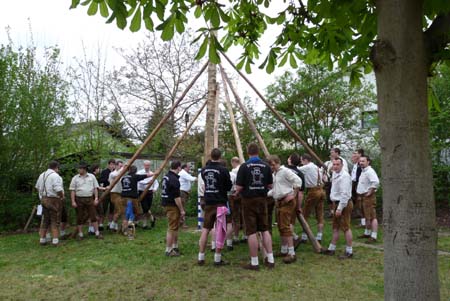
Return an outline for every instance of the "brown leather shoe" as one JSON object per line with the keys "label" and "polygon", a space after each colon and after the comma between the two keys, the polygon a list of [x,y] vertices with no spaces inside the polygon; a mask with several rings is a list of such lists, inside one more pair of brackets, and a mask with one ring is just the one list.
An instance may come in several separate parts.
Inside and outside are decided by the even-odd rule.
{"label": "brown leather shoe", "polygon": [[334,256],[335,254],[335,250],[331,250],[328,249],[324,250],[322,252],[323,255]]}
{"label": "brown leather shoe", "polygon": [[259,265],[251,265],[251,263],[246,264],[242,265],[242,268],[248,270],[259,271]]}
{"label": "brown leather shoe", "polygon": [[226,261],[222,260],[219,262],[214,262],[214,266],[218,267],[221,266],[229,265],[230,263]]}
{"label": "brown leather shoe", "polygon": [[377,240],[372,237],[369,237],[367,241],[365,243],[369,244],[373,244],[377,242]]}
{"label": "brown leather shoe", "polygon": [[268,262],[268,258],[266,257],[264,260],[264,266],[269,269],[273,269],[275,267],[275,263],[272,263]]}
{"label": "brown leather shoe", "polygon": [[286,256],[282,259],[283,263],[288,264],[294,263],[296,260],[296,256],[295,254],[293,255],[288,255]]}
{"label": "brown leather shoe", "polygon": [[345,252],[346,253],[340,256],[339,257],[340,260],[351,259],[353,258],[353,253],[349,253]]}
{"label": "brown leather shoe", "polygon": [[284,253],[279,251],[275,253],[274,256],[275,257],[284,257],[288,255],[288,253]]}
{"label": "brown leather shoe", "polygon": [[370,238],[372,236],[364,234],[359,236],[356,238],[361,239]]}

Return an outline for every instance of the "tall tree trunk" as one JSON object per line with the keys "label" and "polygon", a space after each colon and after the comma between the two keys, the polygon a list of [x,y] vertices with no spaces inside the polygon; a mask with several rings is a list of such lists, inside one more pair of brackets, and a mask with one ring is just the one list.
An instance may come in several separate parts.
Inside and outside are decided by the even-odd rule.
{"label": "tall tree trunk", "polygon": [[385,300],[440,300],[437,261],[437,238],[435,214],[435,206],[433,195],[431,156],[429,142],[429,128],[427,102],[427,62],[422,29],[423,1],[417,0],[378,0],[377,4],[378,14],[378,40],[375,44],[372,55],[376,76],[379,112],[379,125],[382,154],[383,217],[384,231],[384,270]]}
{"label": "tall tree trunk", "polygon": [[206,118],[205,129],[205,137],[204,160],[203,164],[210,159],[210,153],[213,148],[214,140],[214,118],[215,114],[214,114],[216,106],[216,91],[217,87],[216,78],[217,68],[216,70],[216,65],[210,62],[208,66],[208,93]]}

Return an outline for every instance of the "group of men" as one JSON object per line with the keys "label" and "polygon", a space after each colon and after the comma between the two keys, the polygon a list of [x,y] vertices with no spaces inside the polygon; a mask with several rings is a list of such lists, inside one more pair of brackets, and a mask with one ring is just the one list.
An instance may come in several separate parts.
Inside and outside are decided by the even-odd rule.
{"label": "group of men", "polygon": [[[88,172],[88,164],[81,162],[78,166],[78,174],[73,177],[69,185],[71,205],[76,210],[76,229],[71,236],[80,240],[84,240],[83,225],[89,223],[89,233],[93,235],[98,239],[103,239],[101,232],[104,228],[103,223],[105,217],[109,212],[109,228],[113,231],[119,231],[119,219],[122,218],[122,223],[121,231],[128,236],[128,225],[133,222],[135,217],[141,219],[143,229],[148,228],[147,221],[151,218],[151,227],[154,227],[155,220],[150,210],[153,198],[153,192],[157,190],[160,183],[155,179],[142,200],[138,202],[139,197],[145,190],[147,185],[152,179],[153,174],[150,169],[150,161],[144,161],[144,168],[138,172],[134,165],[129,168],[128,173],[121,178],[113,187],[109,186],[121,172],[124,165],[122,161],[112,159],[108,161],[108,166],[99,175],[98,166],[93,166],[92,173]],[[60,238],[64,239],[68,236],[65,232],[65,225],[67,221],[67,211],[65,205],[65,198],[63,181],[59,173],[59,162],[51,161],[47,170],[40,175],[35,186],[38,192],[43,210],[40,231],[40,245],[46,245],[49,239],[47,231],[51,230],[50,238],[53,245],[58,246]],[[111,194],[105,196],[103,202],[99,202],[100,195],[109,187]],[[127,213],[127,205],[133,216],[132,220]]]}
{"label": "group of men", "polygon": [[[198,184],[204,213],[204,221],[199,242],[198,265],[205,265],[206,248],[209,232],[213,233],[214,266],[222,266],[230,263],[222,259],[222,251],[225,246],[232,251],[232,243],[238,241],[241,228],[249,247],[250,262],[242,267],[251,270],[259,270],[258,248],[263,252],[263,266],[274,269],[275,257],[280,257],[285,264],[296,262],[296,248],[307,241],[306,233],[295,234],[294,227],[297,216],[302,213],[306,220],[314,212],[317,222],[316,240],[323,241],[324,209],[327,199],[332,217],[333,234],[328,248],[321,251],[326,255],[335,255],[340,229],[345,233],[346,249],[341,259],[353,258],[351,218],[354,207],[362,216],[361,222],[366,232],[359,238],[367,238],[367,244],[377,241],[376,192],[379,185],[377,174],[370,165],[370,158],[360,149],[352,153],[353,170],[349,173],[347,161],[340,156],[340,151],[337,147],[330,151],[330,159],[322,167],[314,164],[309,154],[299,155],[295,153],[290,155],[285,167],[277,156],[270,156],[264,161],[259,156],[259,148],[254,142],[247,146],[248,161],[241,163],[237,157],[230,161],[234,169],[228,171],[220,150],[216,148],[211,151],[211,158],[201,171]],[[154,218],[150,213],[154,191],[158,189],[158,181],[153,179],[149,161],[144,161],[144,169],[139,171],[134,164],[120,180],[116,180],[123,168],[123,161],[110,160],[107,168],[100,173],[100,186],[95,175],[88,172],[86,163],[78,165],[78,174],[73,177],[69,187],[71,202],[77,213],[77,227],[74,234],[79,240],[83,239],[82,226],[89,222],[96,237],[102,239],[101,231],[103,214],[110,213],[110,230],[119,230],[119,218],[122,217],[122,231],[126,234],[135,216],[143,219],[143,227],[147,227],[147,221],[150,217],[154,226]],[[189,174],[189,166],[176,160],[171,162],[170,169],[162,179],[161,202],[168,220],[165,255],[171,257],[179,256],[178,235],[179,229],[185,225],[186,209],[191,183],[198,179]],[[67,215],[64,204],[64,192],[62,178],[58,175],[59,167],[58,162],[50,162],[48,170],[41,174],[36,184],[43,208],[43,215],[40,232],[40,244],[47,244],[46,233],[51,230],[53,244],[58,246],[60,234],[61,218]],[[272,216],[275,208],[276,220],[281,239],[280,251],[272,252]],[[99,206],[99,195],[108,188],[112,189],[103,204]],[[137,202],[146,189],[148,190],[142,201]],[[112,182],[118,182],[111,188]]]}
{"label": "group of men", "polygon": [[[354,201],[366,220],[366,229],[362,238],[368,238],[368,243],[376,242],[377,236],[376,202],[375,193],[380,183],[375,172],[370,166],[370,159],[359,149],[351,156],[354,166],[350,175],[346,161],[340,155],[340,151],[336,148],[332,150],[329,161],[320,167],[313,163],[310,155],[306,154],[300,156],[294,153],[289,157],[287,166],[283,166],[278,156],[269,156],[265,162],[259,156],[259,147],[252,142],[247,148],[249,159],[240,166],[237,158],[232,159],[233,170],[229,172],[226,168],[226,164],[221,158],[221,151],[216,148],[211,151],[211,159],[201,171],[199,181],[204,217],[203,227],[199,242],[198,265],[203,266],[206,262],[206,246],[210,231],[215,234],[212,242],[215,266],[222,266],[230,263],[222,259],[222,251],[226,240],[228,248],[232,249],[229,243],[237,240],[239,231],[242,227],[249,247],[250,262],[242,267],[252,270],[259,270],[258,248],[263,251],[263,265],[268,268],[273,268],[275,264],[274,257],[282,257],[282,262],[289,264],[296,261],[295,249],[300,243],[308,241],[305,233],[300,237],[293,231],[297,214],[303,214],[306,219],[314,212],[318,223],[316,239],[321,242],[323,238],[324,216],[324,208],[327,198],[327,193],[324,184],[329,187],[328,198],[332,215],[333,234],[329,248],[321,250],[324,255],[334,255],[340,229],[345,233],[346,249],[341,259],[353,258],[351,223],[351,218]],[[162,184],[162,201],[168,220],[167,241],[165,254],[171,257],[180,255],[178,244],[178,232],[180,223],[185,219],[185,212],[180,195],[179,182],[180,162],[173,161],[169,172],[164,178]],[[272,218],[274,207],[276,208],[276,220],[281,239],[281,250],[274,253],[272,249]]]}

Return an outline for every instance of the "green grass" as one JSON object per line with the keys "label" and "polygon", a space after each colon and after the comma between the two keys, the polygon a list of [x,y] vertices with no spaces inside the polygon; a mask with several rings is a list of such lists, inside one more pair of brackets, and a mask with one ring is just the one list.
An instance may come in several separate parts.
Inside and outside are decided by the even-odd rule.
{"label": "green grass", "polygon": [[[158,220],[156,229],[146,231],[138,230],[136,239],[132,242],[120,235],[106,233],[104,241],[98,241],[91,237],[81,242],[70,240],[60,247],[39,247],[37,234],[12,235],[0,237],[0,300],[139,300],[209,300],[214,299],[241,300],[333,300],[337,299],[350,300],[383,300],[383,255],[381,251],[360,247],[354,247],[355,259],[341,262],[335,257],[330,257],[314,254],[310,244],[302,245],[297,252],[298,261],[291,265],[283,265],[279,259],[274,270],[261,269],[259,272],[247,271],[240,268],[240,264],[248,259],[247,246],[242,244],[236,246],[234,251],[224,253],[224,258],[231,262],[230,266],[218,268],[213,266],[213,253],[207,253],[206,265],[200,268],[196,264],[199,233],[189,230],[181,232],[179,245],[183,255],[177,259],[164,257],[166,220]],[[450,296],[450,257],[439,256],[439,262],[442,300],[448,300]],[[324,240],[328,243],[330,236],[330,226],[327,224]],[[276,229],[274,235],[274,245],[279,248],[279,238]],[[338,253],[344,252],[343,236],[338,246]],[[363,230],[357,229],[354,236],[361,234]],[[193,229],[194,218],[190,219]]]}

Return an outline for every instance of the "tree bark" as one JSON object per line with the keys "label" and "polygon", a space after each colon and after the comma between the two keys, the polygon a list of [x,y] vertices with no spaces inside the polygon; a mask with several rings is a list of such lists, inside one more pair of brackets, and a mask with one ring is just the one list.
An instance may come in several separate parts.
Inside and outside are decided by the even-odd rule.
{"label": "tree bark", "polygon": [[423,0],[378,0],[377,4],[378,24],[378,38],[372,50],[372,59],[375,69],[378,97],[379,125],[382,156],[383,218],[384,230],[384,270],[385,300],[440,300],[437,260],[437,238],[435,214],[435,205],[433,197],[432,168],[429,140],[429,128],[427,102],[427,72],[428,68],[426,50],[422,28],[423,8]]}
{"label": "tree bark", "polygon": [[215,114],[214,114],[216,106],[216,87],[217,89],[216,76],[217,71],[216,69],[216,65],[210,62],[208,66],[208,91],[206,112],[205,133],[204,163],[210,159],[210,153],[213,148],[214,140],[214,118]]}

